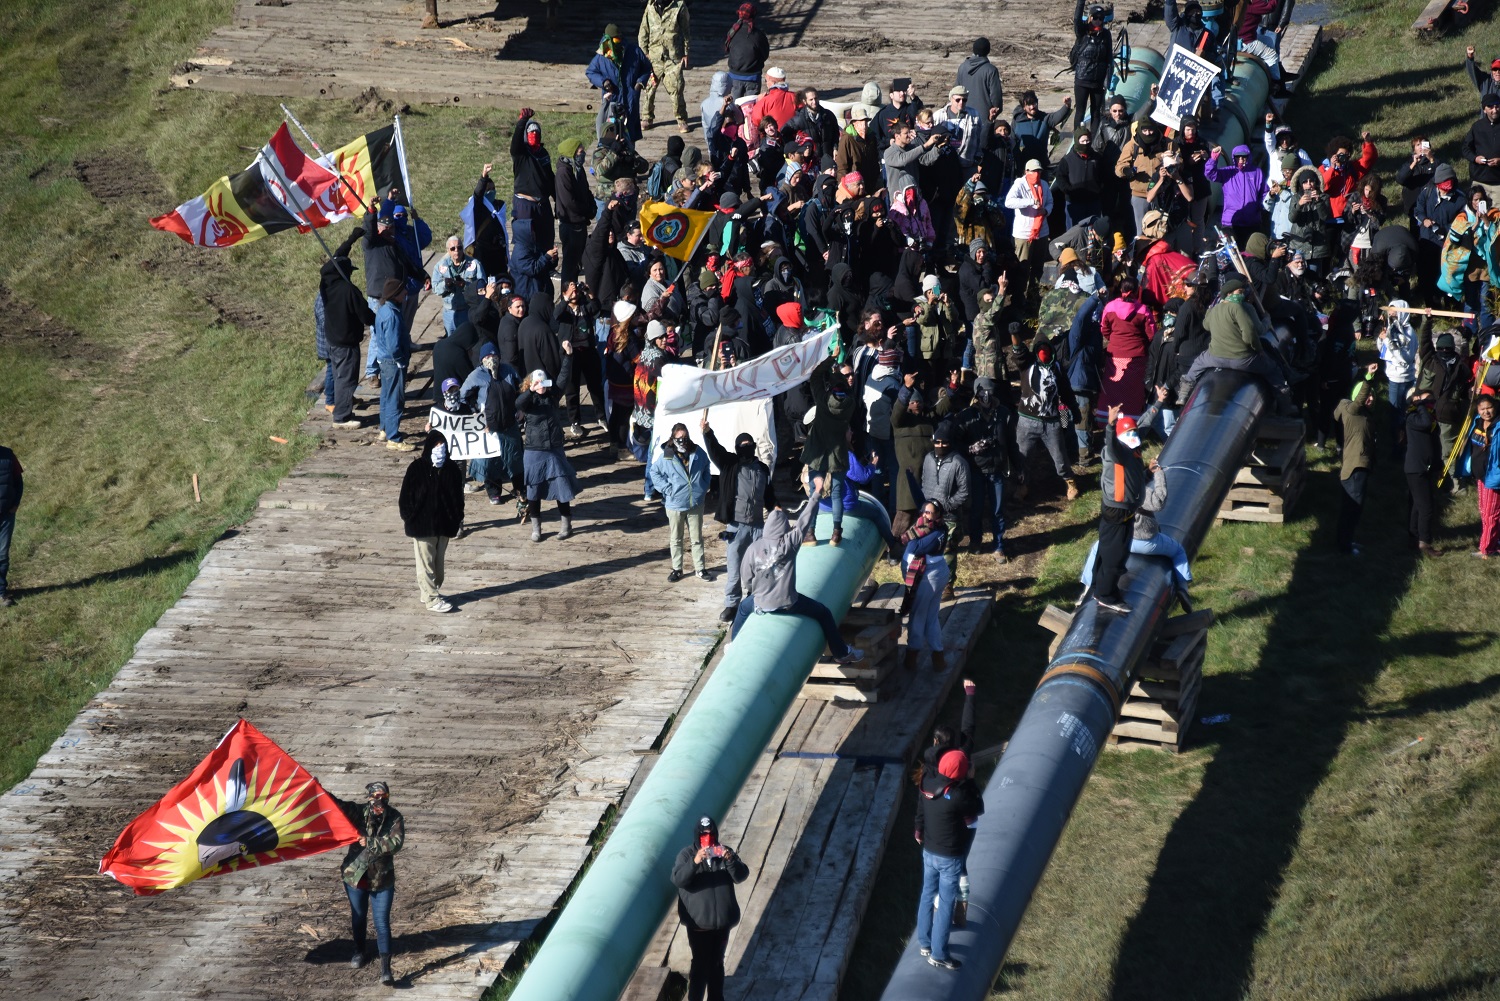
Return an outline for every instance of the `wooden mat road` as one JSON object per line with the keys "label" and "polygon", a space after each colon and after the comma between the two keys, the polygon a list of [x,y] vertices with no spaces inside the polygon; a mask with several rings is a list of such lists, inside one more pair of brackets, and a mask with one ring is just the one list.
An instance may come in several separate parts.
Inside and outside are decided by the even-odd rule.
{"label": "wooden mat road", "polygon": [[397,858],[396,971],[420,998],[478,998],[514,948],[549,911],[585,861],[591,836],[685,697],[719,636],[720,583],[666,583],[665,518],[642,504],[639,465],[619,466],[597,439],[569,449],[583,481],[574,539],[558,543],[553,510],[540,545],[515,521],[513,504],[492,508],[481,494],[467,496],[468,535],[449,546],[446,591],[460,607],[453,615],[431,614],[417,600],[412,549],[395,511],[400,479],[411,456],[373,443],[374,431],[331,431],[319,399],[305,427],[329,432],[323,446],[263,499],[255,517],[213,547],[182,599],[146,634],[108,689],[92,700],[27,778],[0,798],[0,996],[32,999],[123,998],[303,999],[361,997],[380,992],[375,972],[349,970],[350,933],[335,853],[197,882],[157,897],[139,897],[95,872],[122,825],[182,779],[242,713],[339,795],[358,799],[367,781],[386,779],[407,822],[407,845]]}

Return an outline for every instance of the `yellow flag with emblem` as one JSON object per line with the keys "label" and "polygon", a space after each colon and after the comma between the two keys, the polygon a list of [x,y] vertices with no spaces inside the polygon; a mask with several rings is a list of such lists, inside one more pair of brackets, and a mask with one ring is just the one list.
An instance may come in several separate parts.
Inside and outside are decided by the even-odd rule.
{"label": "yellow flag with emblem", "polygon": [[680,208],[663,201],[648,201],[641,206],[639,217],[642,233],[646,243],[667,255],[682,261],[690,260],[707,230],[714,212]]}

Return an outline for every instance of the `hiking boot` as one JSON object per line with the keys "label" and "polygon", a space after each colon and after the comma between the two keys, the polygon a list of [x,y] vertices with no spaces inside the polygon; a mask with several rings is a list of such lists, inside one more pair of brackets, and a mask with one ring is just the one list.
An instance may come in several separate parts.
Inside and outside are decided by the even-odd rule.
{"label": "hiking boot", "polygon": [[531,541],[535,543],[542,541],[541,528],[541,520],[539,516],[530,517],[531,533]]}
{"label": "hiking boot", "polygon": [[556,538],[560,541],[568,539],[572,535],[571,516],[563,516],[561,519],[561,529]]}
{"label": "hiking boot", "polygon": [[836,662],[840,664],[849,664],[856,663],[864,659],[865,655],[863,650],[851,646],[844,655],[836,658]]}
{"label": "hiking boot", "polygon": [[1419,541],[1418,550],[1421,555],[1425,557],[1437,557],[1443,555],[1443,550],[1429,543]]}
{"label": "hiking boot", "polygon": [[426,604],[426,608],[430,611],[440,613],[453,612],[454,606],[440,596],[438,596]]}
{"label": "hiking boot", "polygon": [[668,583],[675,583],[681,581],[683,578],[683,572],[679,569],[672,569],[667,577]]}
{"label": "hiking boot", "polygon": [[331,404],[325,404],[324,407],[325,411],[329,413],[333,413],[335,409],[335,405]]}
{"label": "hiking boot", "polygon": [[1130,614],[1131,608],[1121,599],[1111,599],[1107,600],[1096,595],[1093,600],[1102,608],[1124,615]]}
{"label": "hiking boot", "polygon": [[433,14],[426,14],[419,28],[424,30],[439,29],[441,26],[439,21]]}
{"label": "hiking boot", "polygon": [[736,618],[737,606],[726,606],[721,612],[719,618],[719,622],[730,623]]}
{"label": "hiking boot", "polygon": [[942,959],[929,955],[927,959],[928,964],[941,969],[952,970],[956,970],[960,969],[962,964],[958,960],[949,958]]}
{"label": "hiking boot", "polygon": [[361,969],[365,964],[367,960],[363,947],[358,947],[350,960],[349,965],[352,969]]}
{"label": "hiking boot", "polygon": [[380,958],[381,966],[381,973],[380,982],[383,984],[394,984],[394,979],[391,968],[389,954],[381,954]]}
{"label": "hiking boot", "polygon": [[1076,479],[1070,477],[1065,479],[1066,488],[1066,500],[1073,501],[1079,498],[1080,492]]}
{"label": "hiking boot", "polygon": [[654,124],[654,119],[651,115],[642,116],[641,123],[641,127],[643,131],[647,131],[653,128]]}
{"label": "hiking boot", "polygon": [[679,119],[677,123],[677,132],[682,135],[687,135],[691,134],[691,129],[685,120]]}
{"label": "hiking boot", "polygon": [[360,385],[373,390],[378,390],[380,387],[380,380],[378,375],[367,375],[360,381]]}
{"label": "hiking boot", "polygon": [[842,538],[842,531],[841,527],[837,526],[833,528],[830,540],[830,545],[837,547],[841,544]]}
{"label": "hiking boot", "polygon": [[364,427],[364,422],[356,418],[351,418],[344,421],[336,421],[332,423],[332,427],[343,429],[358,429]]}
{"label": "hiking boot", "polygon": [[387,448],[395,451],[410,452],[416,450],[416,446],[403,440],[395,440],[387,439],[386,444]]}
{"label": "hiking boot", "polygon": [[941,598],[942,601],[952,601],[956,600],[953,586],[950,582],[944,589]]}
{"label": "hiking boot", "polygon": [[809,532],[802,540],[801,545],[806,546],[814,546],[818,543],[814,532]]}

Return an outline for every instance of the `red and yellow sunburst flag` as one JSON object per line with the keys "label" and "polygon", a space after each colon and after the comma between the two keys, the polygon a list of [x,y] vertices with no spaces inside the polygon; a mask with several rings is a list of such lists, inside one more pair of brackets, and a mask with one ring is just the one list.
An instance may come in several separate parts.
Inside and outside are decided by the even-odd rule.
{"label": "red and yellow sunburst flag", "polygon": [[360,836],[333,798],[295,760],[246,720],[240,719],[190,776],[129,824],[100,863],[100,871],[131,887],[137,895],[153,895],[202,878],[316,854],[356,842]]}

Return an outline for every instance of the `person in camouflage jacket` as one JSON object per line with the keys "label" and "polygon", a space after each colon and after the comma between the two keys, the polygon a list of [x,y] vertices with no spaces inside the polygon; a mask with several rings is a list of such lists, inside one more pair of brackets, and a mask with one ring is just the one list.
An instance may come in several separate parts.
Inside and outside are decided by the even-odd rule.
{"label": "person in camouflage jacket", "polygon": [[350,904],[354,952],[350,966],[359,969],[366,961],[366,928],[372,900],[378,948],[381,961],[381,983],[393,983],[390,962],[391,945],[389,920],[395,885],[394,867],[392,857],[404,845],[404,821],[400,812],[389,805],[389,790],[386,783],[378,781],[366,785],[366,802],[361,804],[333,797],[346,817],[361,833],[358,842],[351,845],[339,868]]}

